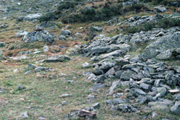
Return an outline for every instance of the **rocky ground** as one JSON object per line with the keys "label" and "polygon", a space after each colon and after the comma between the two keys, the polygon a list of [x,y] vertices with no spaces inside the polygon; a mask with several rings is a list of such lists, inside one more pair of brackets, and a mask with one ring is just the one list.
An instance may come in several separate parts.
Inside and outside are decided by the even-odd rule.
{"label": "rocky ground", "polygon": [[[134,27],[142,26],[146,23],[160,22],[164,19],[180,19],[180,13],[178,12],[180,4],[179,2],[171,2],[167,5],[156,6],[149,3],[142,3],[148,5],[152,11],[145,11],[134,14],[130,11],[125,15],[110,19],[107,21],[84,23],[78,23],[66,24],[62,23],[60,19],[53,21],[43,22],[39,22],[38,18],[48,12],[56,11],[57,7],[62,3],[58,0],[42,0],[38,1],[32,0],[25,1],[19,0],[0,0],[0,61],[0,117],[2,120],[13,119],[38,119],[42,120],[73,119],[124,120],[154,119],[161,120],[179,120],[180,108],[180,64],[179,60],[180,56],[180,26],[158,28],[157,25],[153,28],[145,31],[129,32],[122,29],[125,27]],[[122,3],[124,7],[132,5],[134,1],[130,0]],[[93,4],[84,2],[84,8]],[[99,2],[94,3],[99,5]]]}

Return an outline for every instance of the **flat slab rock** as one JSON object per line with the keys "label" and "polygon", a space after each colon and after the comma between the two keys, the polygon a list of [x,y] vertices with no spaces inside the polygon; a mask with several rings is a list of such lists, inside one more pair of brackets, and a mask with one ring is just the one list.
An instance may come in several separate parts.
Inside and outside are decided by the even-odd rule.
{"label": "flat slab rock", "polygon": [[58,55],[51,57],[47,59],[42,60],[42,62],[63,62],[71,60],[71,58],[69,56],[65,55]]}

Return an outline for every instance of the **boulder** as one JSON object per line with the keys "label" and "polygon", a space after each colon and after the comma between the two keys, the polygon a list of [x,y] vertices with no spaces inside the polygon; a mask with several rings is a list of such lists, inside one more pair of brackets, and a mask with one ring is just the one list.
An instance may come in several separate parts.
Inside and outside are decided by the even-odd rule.
{"label": "boulder", "polygon": [[172,106],[170,110],[171,110],[172,113],[179,115],[180,113],[180,101],[176,101],[174,105]]}
{"label": "boulder", "polygon": [[156,57],[157,59],[162,60],[169,60],[172,56],[172,52],[169,48],[168,50],[162,52],[158,55]]}
{"label": "boulder", "polygon": [[[180,32],[175,32],[175,33],[162,37],[156,41],[147,46],[143,51],[142,56],[142,58],[147,59],[152,58],[156,56],[164,51],[168,50],[169,48],[170,50],[173,49],[179,48],[180,44]],[[168,54],[163,53],[167,56],[165,56],[163,57],[166,58],[170,55]],[[168,53],[170,52],[167,51],[167,53]],[[159,56],[160,58],[160,55]]]}
{"label": "boulder", "polygon": [[102,27],[94,26],[93,25],[90,29],[90,31],[94,32],[95,31],[101,32],[102,31]]}
{"label": "boulder", "polygon": [[27,35],[26,33],[22,39],[22,41],[26,42],[30,42],[39,41],[47,42],[51,43],[54,42],[54,38],[51,34],[50,35],[48,31],[44,30],[39,30],[41,31],[29,32]]}
{"label": "boulder", "polygon": [[57,56],[53,56],[47,59],[42,60],[42,62],[63,62],[71,60],[72,59],[68,56],[66,55],[55,55]]}
{"label": "boulder", "polygon": [[38,13],[34,14],[30,14],[24,17],[23,20],[32,21],[41,17],[43,15],[41,13]]}
{"label": "boulder", "polygon": [[124,71],[121,75],[120,80],[124,80],[127,81],[133,76],[133,72],[129,70],[128,71]]}
{"label": "boulder", "polygon": [[161,6],[157,6],[153,8],[159,12],[165,12],[166,10],[166,8]]}
{"label": "boulder", "polygon": [[61,35],[57,38],[60,40],[67,40],[65,36],[63,35]]}
{"label": "boulder", "polygon": [[17,38],[22,37],[28,34],[28,32],[26,31],[18,31],[14,37]]}
{"label": "boulder", "polygon": [[60,37],[62,35],[67,37],[71,35],[71,31],[62,29],[61,34],[60,32]]}
{"label": "boulder", "polygon": [[89,89],[89,92],[92,92],[98,90],[96,89],[100,89],[106,86],[105,85],[105,84],[98,83],[94,83],[94,86],[93,84],[92,88]]}

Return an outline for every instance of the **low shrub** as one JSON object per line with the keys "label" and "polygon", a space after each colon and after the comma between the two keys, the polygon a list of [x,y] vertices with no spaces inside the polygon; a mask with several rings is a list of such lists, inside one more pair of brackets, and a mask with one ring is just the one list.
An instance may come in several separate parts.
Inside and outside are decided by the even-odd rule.
{"label": "low shrub", "polygon": [[151,22],[143,24],[133,27],[124,27],[123,30],[128,33],[134,33],[142,31],[148,31],[153,29],[151,28],[168,28],[178,26],[180,26],[180,21],[179,19],[171,18],[165,18],[160,21],[156,22]]}
{"label": "low shrub", "polygon": [[40,22],[47,21],[54,20],[58,18],[56,14],[55,16],[55,13],[50,13],[52,12],[48,13],[40,17],[39,20]]}
{"label": "low shrub", "polygon": [[58,7],[58,10],[61,11],[66,9],[75,8],[75,6],[79,3],[75,2],[65,2],[61,3]]}

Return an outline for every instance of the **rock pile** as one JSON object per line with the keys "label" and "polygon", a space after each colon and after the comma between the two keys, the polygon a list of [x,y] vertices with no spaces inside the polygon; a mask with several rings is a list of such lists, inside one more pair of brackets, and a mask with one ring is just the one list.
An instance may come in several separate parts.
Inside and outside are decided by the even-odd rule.
{"label": "rock pile", "polygon": [[[120,34],[111,38],[100,38],[86,45],[81,46],[80,53],[84,56],[91,57],[91,62],[97,62],[90,65],[94,68],[92,72],[85,74],[87,79],[95,84],[88,91],[93,92],[99,89],[109,86],[109,82],[105,81],[108,79],[114,80],[115,77],[117,81],[112,81],[109,90],[109,95],[113,95],[114,99],[107,100],[106,103],[109,107],[109,109],[124,112],[137,112],[140,110],[136,104],[144,104],[148,107],[153,110],[161,110],[170,111],[176,115],[179,111],[180,107],[178,102],[180,89],[180,67],[173,67],[152,58],[156,52],[156,58],[168,58],[173,57],[178,58],[180,54],[179,53],[180,39],[179,31],[179,27],[175,27],[167,30],[161,29],[153,29],[153,31],[142,32],[133,34],[124,35]],[[129,55],[124,55],[133,48],[137,48],[138,43],[146,43],[146,42],[150,44],[144,49],[143,53],[133,57]],[[122,91],[117,93],[113,90],[121,87]],[[132,43],[132,47],[128,45]],[[171,96],[170,100],[167,96]]]}
{"label": "rock pile", "polygon": [[53,43],[54,41],[54,36],[49,33],[48,31],[41,29],[36,29],[36,31],[34,32],[28,32],[26,35],[25,33],[22,39],[22,41],[27,42],[41,41],[46,42]]}

